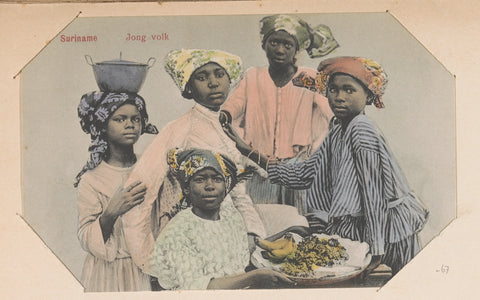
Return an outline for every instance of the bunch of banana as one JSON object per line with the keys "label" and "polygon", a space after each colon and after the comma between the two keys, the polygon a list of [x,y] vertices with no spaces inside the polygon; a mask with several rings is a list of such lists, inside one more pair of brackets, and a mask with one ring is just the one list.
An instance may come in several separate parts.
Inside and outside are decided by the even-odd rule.
{"label": "bunch of banana", "polygon": [[272,242],[258,238],[256,240],[257,244],[260,248],[265,249],[261,253],[263,257],[270,260],[274,262],[280,262],[284,260],[288,256],[294,253],[297,247],[297,245],[294,240],[291,234],[287,233],[281,238]]}

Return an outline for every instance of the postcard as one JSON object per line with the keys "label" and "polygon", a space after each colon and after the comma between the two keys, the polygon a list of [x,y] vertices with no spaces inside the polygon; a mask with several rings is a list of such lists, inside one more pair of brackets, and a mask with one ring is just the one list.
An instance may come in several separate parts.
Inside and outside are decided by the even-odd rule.
{"label": "postcard", "polygon": [[[269,159],[265,165],[260,152],[282,159],[287,166],[293,156],[296,163],[320,155],[314,150],[327,143],[323,139],[336,141],[333,132],[348,132],[359,119],[358,113],[376,128],[388,157],[379,163],[383,181],[398,189],[387,197],[388,188],[383,187],[382,197],[386,198],[384,237],[378,239],[392,245],[404,236],[413,237],[419,242],[398,256],[414,251],[413,260],[387,283],[290,287],[289,289],[218,291],[215,295],[259,296],[260,293],[307,296],[358,294],[361,298],[376,294],[399,299],[403,294],[397,290],[412,288],[420,293],[422,277],[430,290],[439,281],[461,280],[460,268],[466,266],[451,257],[455,251],[446,252],[445,244],[458,243],[458,235],[467,236],[474,212],[464,183],[459,182],[458,166],[465,149],[459,148],[458,130],[467,119],[458,119],[467,93],[457,87],[470,81],[455,76],[465,70],[446,54],[449,51],[429,40],[425,44],[426,32],[439,21],[431,21],[425,30],[401,9],[324,9],[316,5],[314,10],[277,8],[268,2],[264,7],[245,2],[239,11],[239,3],[224,3],[225,6],[213,9],[213,3],[192,3],[192,8],[180,13],[175,3],[138,5],[138,10],[128,11],[130,6],[120,5],[60,5],[63,23],[50,27],[47,45],[34,47],[8,67],[19,90],[9,86],[8,95],[19,95],[21,136],[13,139],[22,148],[15,156],[21,163],[21,189],[19,185],[11,201],[16,219],[15,232],[28,232],[31,249],[41,248],[41,255],[50,257],[42,263],[30,258],[28,264],[41,264],[34,272],[53,279],[47,286],[37,280],[39,293],[56,296],[57,280],[60,292],[75,297],[89,296],[84,293],[85,273],[93,271],[86,262],[96,256],[109,256],[109,247],[127,259],[132,251],[132,266],[143,268],[136,256],[139,237],[129,232],[131,216],[120,217],[125,229],[120,224],[110,227],[111,240],[98,220],[108,206],[108,199],[120,185],[129,185],[129,176],[139,175],[161,198],[166,182],[154,178],[166,167],[166,151],[173,147],[199,147],[231,156],[238,149],[224,150],[235,143],[216,138],[225,134],[194,119],[206,112],[217,116],[221,108],[232,126],[251,148],[232,161],[268,168]],[[264,224],[269,210],[260,208],[273,203],[287,204],[296,209],[295,216],[307,215],[307,212],[327,211],[330,234],[343,235],[342,229],[334,229],[338,217],[346,214],[367,220],[359,229],[370,243],[370,256],[380,253],[388,258],[391,249],[377,250],[369,222],[369,208],[352,200],[327,208],[319,195],[309,192],[298,195],[288,189],[279,191],[274,201],[260,200],[250,181],[246,183],[248,192]],[[119,162],[137,163],[131,174],[102,182],[102,174],[88,176],[106,165],[115,164],[113,137],[108,127],[95,127],[109,121],[123,108],[132,107],[138,114],[139,132],[127,137],[138,158]],[[364,88],[368,106],[355,114],[356,117],[344,117],[347,108],[334,103],[335,83],[344,77]],[[324,158],[331,175],[324,175],[329,185],[325,193],[344,193],[338,199],[356,199],[348,188],[338,188],[350,175],[341,175],[337,181],[331,179],[341,166],[360,166],[358,152],[353,161],[335,165],[339,155]],[[227,73],[229,89],[202,99],[198,70],[209,76],[208,66],[216,66],[212,71],[213,81],[204,86],[222,85],[218,70]],[[135,87],[115,87],[109,79],[123,80],[108,69],[120,64],[141,73]],[[273,66],[285,63],[280,54],[271,54],[278,46],[288,53],[290,46],[292,73],[282,84],[275,81]],[[286,110],[299,109],[308,102],[312,110],[303,115],[297,111],[296,120],[282,119],[282,91],[299,101],[285,106]],[[183,291],[139,292],[143,297],[209,297],[209,292]],[[89,184],[97,195],[94,202],[78,202]],[[21,251],[14,272],[29,276]],[[156,218],[161,228],[167,228],[160,219],[166,214],[171,218],[172,209],[158,208]],[[29,7],[11,7],[12,12],[25,17],[36,10]],[[287,34],[287,38],[268,39],[269,26]],[[319,74],[328,74],[329,68],[341,67],[322,86]],[[255,104],[255,97],[270,96],[278,101],[270,107],[264,99]],[[180,162],[178,167],[191,177],[197,170],[181,168],[182,148],[176,157]],[[352,66],[361,66],[375,76],[355,73]],[[219,165],[228,186],[232,172]],[[364,191],[366,184],[356,169],[359,191]],[[195,138],[197,128],[202,136],[203,142],[184,142]],[[277,232],[266,224],[262,238]],[[241,98],[247,106],[238,110],[233,101]],[[147,191],[146,202],[135,206],[139,213],[152,196]],[[32,18],[32,23],[45,26],[45,18]],[[247,223],[247,231],[257,235],[255,226]],[[213,106],[207,102],[222,98],[219,105]],[[185,187],[174,187],[185,196]],[[244,219],[250,214],[239,209]],[[238,206],[235,191],[232,202]],[[284,184],[293,182],[292,174]],[[338,149],[333,141],[329,149]],[[307,79],[318,84],[305,84]]]}

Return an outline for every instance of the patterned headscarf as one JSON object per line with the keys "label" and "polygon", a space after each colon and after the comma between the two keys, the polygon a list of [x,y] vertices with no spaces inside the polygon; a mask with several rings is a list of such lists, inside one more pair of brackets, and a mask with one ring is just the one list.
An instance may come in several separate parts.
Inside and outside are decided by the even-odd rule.
{"label": "patterned headscarf", "polygon": [[217,50],[189,49],[183,49],[179,50],[175,50],[168,53],[165,59],[165,69],[183,94],[187,83],[195,70],[211,62],[216,63],[225,69],[233,86],[241,79],[242,71],[242,63],[239,57],[229,53]]}
{"label": "patterned headscarf", "polygon": [[280,31],[284,31],[290,34],[297,42],[298,50],[306,50],[311,58],[321,57],[330,53],[340,45],[338,43],[334,38],[329,27],[325,25],[319,25],[313,28],[305,21],[295,16],[285,15],[274,15],[265,17],[260,21],[262,45],[266,42],[266,40],[273,32]]}
{"label": "patterned headscarf", "polygon": [[238,172],[236,165],[232,160],[222,154],[202,149],[192,148],[187,150],[171,149],[168,154],[167,161],[171,171],[180,183],[183,189],[186,187],[192,177],[198,172],[206,168],[211,168],[217,171],[225,180],[227,194],[233,189],[237,183],[249,177],[253,172],[255,168],[249,167],[241,172]]}
{"label": "patterned headscarf", "polygon": [[93,169],[98,166],[105,157],[108,149],[108,143],[101,131],[105,128],[108,120],[118,108],[125,104],[131,104],[136,106],[141,116],[142,129],[141,133],[157,134],[158,130],[155,126],[148,123],[148,115],[146,109],[146,104],[143,98],[136,94],[128,93],[91,92],[82,96],[78,109],[78,114],[82,130],[86,133],[91,135],[91,144],[88,149],[90,153],[90,159],[76,177],[74,186],[77,187],[82,175],[87,171]]}
{"label": "patterned headscarf", "polygon": [[378,108],[383,108],[384,106],[382,98],[388,79],[387,75],[379,64],[372,60],[359,57],[336,57],[321,62],[318,68],[318,75],[316,79],[316,84],[319,91],[325,94],[330,77],[337,73],[346,74],[355,78],[364,84],[373,94],[373,99],[370,99],[373,104]]}

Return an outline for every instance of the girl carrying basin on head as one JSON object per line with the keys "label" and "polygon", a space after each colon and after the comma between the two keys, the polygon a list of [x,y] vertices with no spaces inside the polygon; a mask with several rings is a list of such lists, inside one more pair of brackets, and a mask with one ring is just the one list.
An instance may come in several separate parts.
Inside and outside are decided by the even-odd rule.
{"label": "girl carrying basin on head", "polygon": [[90,159],[76,178],[75,185],[78,189],[78,212],[79,218],[78,235],[82,248],[88,252],[83,268],[81,281],[86,291],[93,292],[150,290],[150,278],[139,269],[133,262],[125,242],[122,224],[122,219],[125,213],[143,201],[146,190],[146,186],[139,181],[134,182],[123,188],[125,182],[137,159],[133,147],[141,134],[146,133],[157,134],[156,128],[148,123],[148,117],[144,100],[136,94],[124,93],[92,92],[82,96],[78,109],[78,114],[81,120],[81,126],[84,132],[91,135],[92,142],[89,148]]}

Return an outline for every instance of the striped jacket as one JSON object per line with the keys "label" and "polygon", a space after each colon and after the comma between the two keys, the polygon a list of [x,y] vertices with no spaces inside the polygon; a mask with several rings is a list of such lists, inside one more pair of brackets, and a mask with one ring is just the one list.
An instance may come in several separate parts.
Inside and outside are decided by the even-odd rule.
{"label": "striped jacket", "polygon": [[373,255],[380,255],[384,254],[386,243],[392,243],[400,241],[418,232],[422,229],[428,215],[428,212],[410,189],[402,172],[395,160],[387,144],[370,119],[362,114],[353,118],[346,128],[342,128],[341,124],[334,124],[319,149],[306,161],[296,164],[272,164],[268,170],[270,180],[274,183],[279,183],[295,189],[307,189],[307,207],[312,210],[328,211],[329,219],[345,216],[362,217],[365,221],[358,226],[364,226],[361,231],[368,231],[368,240]]}

